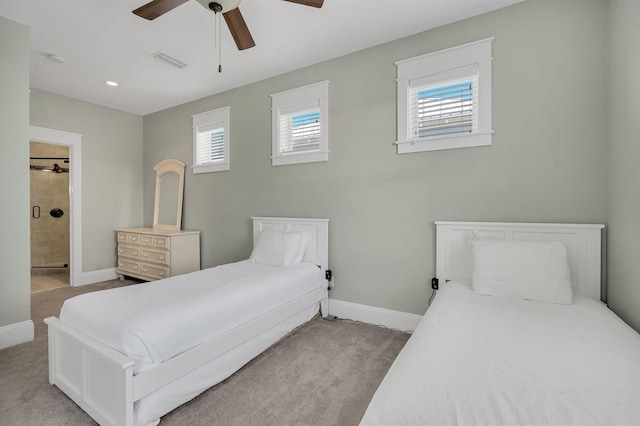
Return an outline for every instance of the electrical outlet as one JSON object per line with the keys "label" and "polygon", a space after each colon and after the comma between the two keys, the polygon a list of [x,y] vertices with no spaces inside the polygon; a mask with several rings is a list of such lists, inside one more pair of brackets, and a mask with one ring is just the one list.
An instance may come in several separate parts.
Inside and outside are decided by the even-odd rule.
{"label": "electrical outlet", "polygon": [[431,286],[433,290],[438,290],[439,286],[439,281],[438,279],[434,277],[431,282]]}
{"label": "electrical outlet", "polygon": [[328,282],[329,288],[333,288],[335,284],[333,275],[332,270],[329,269],[325,271],[325,278]]}

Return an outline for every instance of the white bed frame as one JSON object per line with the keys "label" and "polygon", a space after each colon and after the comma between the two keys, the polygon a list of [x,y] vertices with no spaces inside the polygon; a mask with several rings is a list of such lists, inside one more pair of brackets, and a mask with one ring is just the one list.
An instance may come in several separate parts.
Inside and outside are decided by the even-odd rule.
{"label": "white bed frame", "polygon": [[[134,425],[134,402],[177,379],[258,335],[320,301],[322,316],[328,316],[328,293],[326,285],[236,328],[208,342],[181,354],[151,369],[133,375],[134,361],[53,316],[44,320],[48,327],[49,361],[49,382],[59,388],[101,425]],[[308,233],[309,241],[303,261],[317,264],[323,273],[328,269],[328,219],[305,219],[253,217],[253,231],[254,245],[263,229],[269,229],[302,231]]]}
{"label": "white bed frame", "polygon": [[471,247],[472,231],[477,230],[495,239],[541,241],[561,241],[568,251],[568,260],[574,293],[601,301],[601,265],[602,261],[601,250],[601,236],[604,225],[594,224],[513,223],[485,222],[458,222],[436,221],[437,236],[436,247],[436,277],[443,283],[452,280],[465,283],[471,283]]}

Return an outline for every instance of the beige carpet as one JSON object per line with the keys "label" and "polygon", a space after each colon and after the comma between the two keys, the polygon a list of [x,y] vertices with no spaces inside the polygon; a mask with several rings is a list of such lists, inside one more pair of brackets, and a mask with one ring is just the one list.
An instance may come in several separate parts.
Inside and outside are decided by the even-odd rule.
{"label": "beige carpet", "polygon": [[[357,425],[379,383],[408,338],[408,334],[350,321],[330,322],[316,317],[311,321],[255,359],[231,377],[165,416],[160,424],[164,426],[176,425],[331,425],[342,426]],[[79,288],[64,288],[40,292],[32,295],[32,313],[36,336],[34,341],[0,351],[0,425],[91,425],[95,423],[57,388],[48,384],[46,325],[41,321],[45,317],[58,314],[62,301],[76,294],[134,283],[130,281],[113,281]]]}

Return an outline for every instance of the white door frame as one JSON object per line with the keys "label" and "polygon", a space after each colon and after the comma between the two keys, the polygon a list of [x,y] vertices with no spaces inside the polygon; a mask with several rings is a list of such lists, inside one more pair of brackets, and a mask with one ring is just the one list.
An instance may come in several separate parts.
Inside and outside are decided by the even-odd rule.
{"label": "white door frame", "polygon": [[76,133],[34,126],[30,126],[30,130],[29,135],[30,141],[59,145],[65,145],[69,147],[69,158],[70,162],[69,173],[70,177],[69,181],[70,211],[70,286],[78,286],[82,285],[82,218],[81,212],[82,208],[81,192],[81,153],[82,135]]}

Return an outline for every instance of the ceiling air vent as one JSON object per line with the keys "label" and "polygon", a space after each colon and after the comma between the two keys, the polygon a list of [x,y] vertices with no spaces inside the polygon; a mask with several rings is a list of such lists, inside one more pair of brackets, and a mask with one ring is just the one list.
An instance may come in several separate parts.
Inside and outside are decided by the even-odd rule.
{"label": "ceiling air vent", "polygon": [[182,69],[183,68],[187,66],[185,63],[164,53],[164,52],[159,51],[154,53],[151,56],[157,59],[165,61],[165,62]]}

